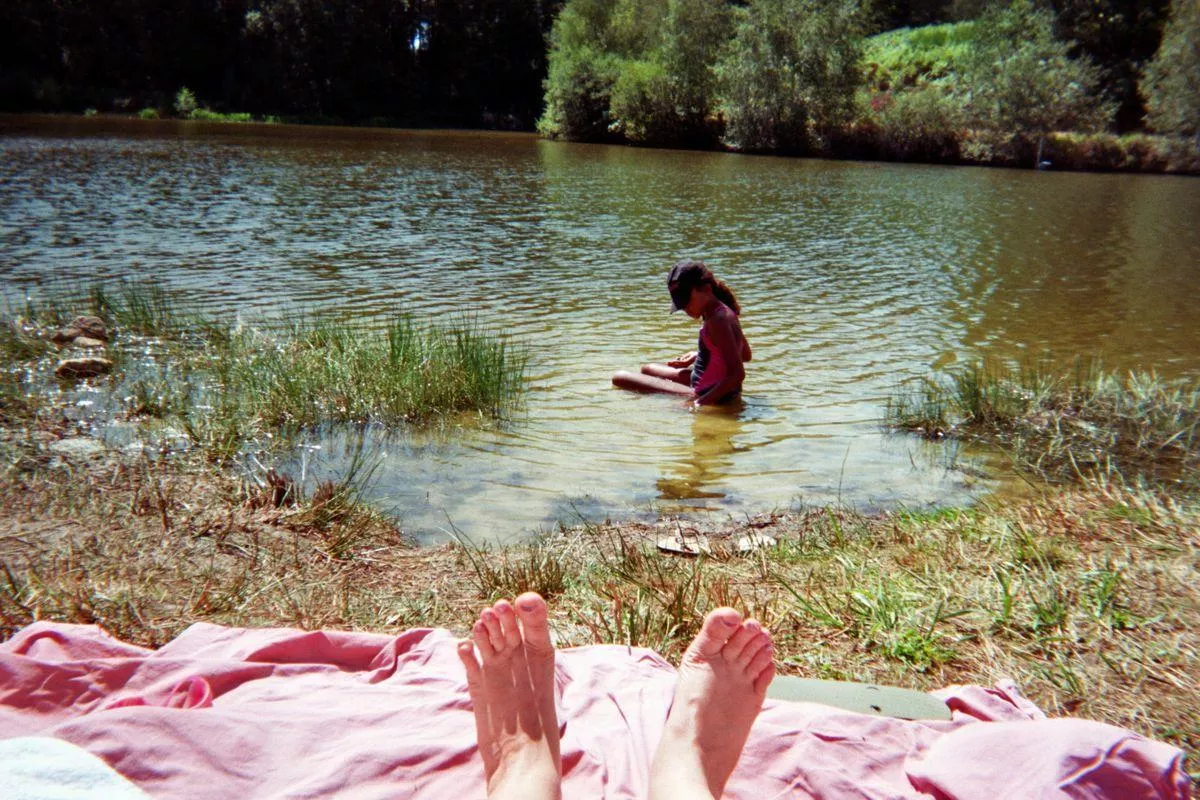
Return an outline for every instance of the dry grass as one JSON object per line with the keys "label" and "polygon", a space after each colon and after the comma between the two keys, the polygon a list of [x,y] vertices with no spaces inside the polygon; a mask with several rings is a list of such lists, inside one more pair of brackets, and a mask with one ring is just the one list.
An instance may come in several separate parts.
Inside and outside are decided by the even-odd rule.
{"label": "dry grass", "polygon": [[[232,480],[197,461],[132,461],[107,454],[86,461],[51,458],[44,446],[56,433],[6,442],[9,467],[0,480],[0,634],[6,637],[35,618],[98,624],[123,639],[152,647],[163,644],[192,622],[397,631],[408,627],[441,626],[464,633],[482,602],[534,588],[549,596],[560,645],[614,642],[653,648],[674,660],[712,607],[730,604],[762,619],[775,633],[782,672],[807,676],[881,682],[922,689],[1011,677],[1048,713],[1098,718],[1195,751],[1200,743],[1200,588],[1195,580],[1200,556],[1200,511],[1160,495],[1097,484],[973,509],[865,517],[842,509],[813,509],[758,519],[708,532],[715,544],[711,555],[695,559],[656,550],[655,537],[674,531],[678,521],[560,530],[527,544],[489,551],[462,545],[414,550],[389,521],[353,504],[330,511],[331,492],[277,507],[274,491]],[[753,530],[776,537],[777,545],[745,556],[724,551],[720,543]]]}

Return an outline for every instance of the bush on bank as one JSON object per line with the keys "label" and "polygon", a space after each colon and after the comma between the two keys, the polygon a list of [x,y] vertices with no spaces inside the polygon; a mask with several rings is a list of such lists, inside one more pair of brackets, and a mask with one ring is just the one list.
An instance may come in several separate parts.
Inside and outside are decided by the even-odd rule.
{"label": "bush on bank", "polygon": [[[1196,125],[1158,122],[1158,130],[1176,139],[1116,139],[1105,132],[1117,107],[1105,95],[1102,70],[1069,41],[1057,37],[1054,14],[1028,0],[988,5],[978,18],[865,36],[868,14],[857,0],[753,0],[735,8],[717,0],[568,0],[558,18],[551,38],[545,112],[538,129],[551,137],[665,146],[724,147],[745,151],[984,164],[1191,172],[1200,156],[1200,143],[1186,144]],[[1200,33],[1177,21],[1191,19],[1178,2],[1159,57],[1146,72],[1143,89],[1151,109],[1169,109],[1176,119],[1197,95],[1176,90],[1197,80],[1188,58]],[[709,21],[704,25],[668,25],[676,17]]]}

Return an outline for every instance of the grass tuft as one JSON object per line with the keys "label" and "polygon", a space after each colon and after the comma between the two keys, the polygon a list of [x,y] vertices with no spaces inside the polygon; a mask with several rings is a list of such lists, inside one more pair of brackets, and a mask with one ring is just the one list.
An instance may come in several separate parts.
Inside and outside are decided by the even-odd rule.
{"label": "grass tuft", "polygon": [[1152,373],[1132,372],[1124,376],[1102,371],[1095,365],[1078,365],[1072,373],[1055,375],[1043,368],[1008,369],[994,365],[979,366],[957,373],[946,381],[923,380],[918,388],[897,392],[887,405],[886,425],[935,438],[953,434],[1010,451],[1019,465],[1053,482],[1074,482],[1108,476],[1133,484],[1179,486],[1190,492],[1200,488],[1200,384],[1183,381],[1163,381]]}

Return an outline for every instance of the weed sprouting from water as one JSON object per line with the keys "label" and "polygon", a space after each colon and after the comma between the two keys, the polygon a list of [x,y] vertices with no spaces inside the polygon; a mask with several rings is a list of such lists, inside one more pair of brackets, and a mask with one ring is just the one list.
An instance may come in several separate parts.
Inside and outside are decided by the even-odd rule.
{"label": "weed sprouting from water", "polygon": [[[196,313],[164,288],[150,282],[124,282],[114,287],[97,285],[81,295],[62,290],[39,302],[31,298],[0,322],[0,360],[12,369],[26,369],[53,351],[45,326],[58,326],[83,313],[101,316],[113,338],[107,355],[117,363],[113,374],[97,383],[115,394],[132,419],[153,418],[179,426],[213,463],[229,463],[245,447],[269,434],[287,441],[301,432],[328,425],[411,425],[450,415],[471,414],[483,419],[502,419],[519,406],[524,392],[527,357],[523,350],[469,318],[444,325],[422,325],[406,313],[395,313],[381,326],[370,320],[346,321],[323,316],[267,327],[236,326]],[[36,390],[28,381],[20,389],[28,393]]]}
{"label": "weed sprouting from water", "polygon": [[236,333],[221,352],[228,373],[217,387],[225,402],[246,409],[268,426],[287,429],[310,427],[324,422],[401,424],[423,420],[438,414],[473,412],[490,417],[502,417],[513,408],[521,396],[526,362],[524,354],[477,324],[466,321],[447,327],[419,327],[410,316],[398,314],[381,333],[358,324],[326,319],[294,324],[286,336],[256,330]]}
{"label": "weed sprouting from water", "polygon": [[952,433],[1009,450],[1020,465],[1054,481],[1076,481],[1110,474],[1127,481],[1200,487],[1200,383],[1162,380],[1152,373],[1135,372],[1122,376],[1104,371],[1094,362],[1078,362],[1072,370],[1057,374],[1042,364],[1013,370],[991,364],[971,367],[942,382],[924,380],[918,389],[898,392],[888,403],[885,422],[889,427],[922,433],[934,439]]}

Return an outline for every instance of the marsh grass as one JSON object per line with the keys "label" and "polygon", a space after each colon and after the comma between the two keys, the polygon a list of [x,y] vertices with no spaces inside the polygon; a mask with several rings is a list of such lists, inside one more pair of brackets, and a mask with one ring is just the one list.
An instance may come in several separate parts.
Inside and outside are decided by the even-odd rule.
{"label": "marsh grass", "polygon": [[217,352],[223,373],[216,387],[214,404],[261,420],[267,426],[282,429],[310,427],[327,422],[356,423],[376,422],[388,425],[425,420],[436,414],[474,412],[487,417],[500,417],[512,410],[521,395],[526,363],[524,354],[483,327],[466,319],[452,326],[419,326],[411,317],[401,314],[392,318],[381,332],[359,324],[328,319],[296,323],[285,335],[260,331],[239,331]]}
{"label": "marsh grass", "polygon": [[[112,376],[95,382],[115,395],[131,419],[177,424],[213,463],[228,464],[250,443],[262,443],[268,435],[283,441],[323,426],[402,425],[424,423],[451,415],[472,414],[481,419],[503,418],[520,405],[525,386],[526,356],[523,349],[467,317],[444,325],[422,325],[407,313],[394,313],[382,327],[369,321],[297,316],[290,322],[258,327],[236,325],[198,313],[162,287],[148,282],[126,282],[115,285],[95,285],[78,294],[62,289],[9,308],[0,326],[0,358],[13,374],[23,371],[27,377],[54,352],[48,335],[81,313],[104,318],[113,338],[108,354],[118,364]],[[25,394],[40,389],[26,380]]]}
{"label": "marsh grass", "polygon": [[1074,370],[1056,373],[1043,366],[1013,370],[992,364],[973,367],[941,381],[923,380],[915,387],[899,391],[888,401],[886,425],[935,438],[952,434],[997,446],[1013,454],[1017,463],[1047,479],[1060,482],[1107,476],[1135,484],[1178,485],[1192,491],[1200,487],[1200,384],[1163,380],[1151,373],[1134,372],[1124,375],[1106,372],[1094,364],[1077,364]]}

